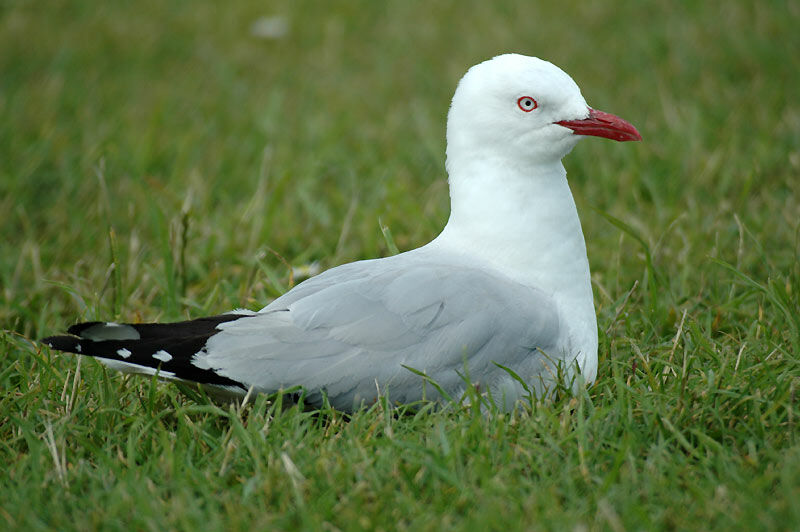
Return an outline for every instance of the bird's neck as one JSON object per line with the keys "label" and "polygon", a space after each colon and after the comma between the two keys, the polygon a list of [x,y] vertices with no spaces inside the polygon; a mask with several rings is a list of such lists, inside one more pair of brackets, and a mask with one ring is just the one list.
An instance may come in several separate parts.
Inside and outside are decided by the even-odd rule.
{"label": "bird's neck", "polygon": [[436,240],[435,245],[458,250],[480,262],[487,262],[518,282],[540,288],[561,300],[569,300],[591,306],[592,297],[586,248],[575,204],[566,179],[566,173],[560,161],[532,166],[518,167],[482,159],[471,164],[450,168],[451,214],[447,226]]}

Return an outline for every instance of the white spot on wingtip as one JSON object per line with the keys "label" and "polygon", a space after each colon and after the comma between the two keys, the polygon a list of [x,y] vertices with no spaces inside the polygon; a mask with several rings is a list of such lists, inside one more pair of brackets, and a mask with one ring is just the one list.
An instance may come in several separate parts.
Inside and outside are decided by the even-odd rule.
{"label": "white spot on wingtip", "polygon": [[125,348],[122,348],[117,350],[117,355],[121,357],[126,359],[130,357],[132,353],[131,352],[131,351]]}
{"label": "white spot on wingtip", "polygon": [[81,353],[82,349],[82,347],[80,343],[76,344],[76,352]]}
{"label": "white spot on wingtip", "polygon": [[160,360],[164,362],[169,362],[173,357],[167,352],[163,350],[158,351],[152,355],[154,359]]}

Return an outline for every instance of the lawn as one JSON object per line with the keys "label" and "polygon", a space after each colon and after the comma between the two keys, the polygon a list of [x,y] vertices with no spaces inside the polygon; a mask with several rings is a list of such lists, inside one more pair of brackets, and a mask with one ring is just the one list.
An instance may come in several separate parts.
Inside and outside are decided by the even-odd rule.
{"label": "lawn", "polygon": [[[800,5],[796,2],[419,2],[104,2],[11,0],[0,4],[0,397],[0,528],[10,530],[741,530],[800,529],[800,113]],[[565,160],[587,240],[600,331],[599,380],[578,396],[563,395],[508,415],[461,405],[394,412],[383,401],[348,418],[332,410],[310,411],[262,396],[244,407],[221,406],[187,388],[105,372],[97,362],[53,353],[33,341],[80,320],[175,320],[242,307],[257,309],[289,288],[304,271],[410,249],[433,239],[448,218],[444,128],[449,99],[459,78],[470,65],[508,50],[549,59],[574,77],[590,105],[630,120],[644,136],[640,144],[586,139]]]}

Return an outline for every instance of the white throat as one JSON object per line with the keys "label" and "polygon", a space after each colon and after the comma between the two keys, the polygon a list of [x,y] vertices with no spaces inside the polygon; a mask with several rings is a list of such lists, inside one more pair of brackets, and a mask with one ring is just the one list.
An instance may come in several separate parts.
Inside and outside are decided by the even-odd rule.
{"label": "white throat", "polygon": [[517,281],[557,293],[575,292],[576,281],[587,282],[589,270],[585,244],[575,204],[566,179],[566,173],[561,162],[529,169],[534,175],[516,168],[500,167],[500,173],[496,161],[481,160],[467,168],[459,168],[459,175],[450,178],[451,213],[448,223],[437,239],[442,245],[455,245],[473,255],[492,264]]}
{"label": "white throat", "polygon": [[[486,264],[520,283],[538,288],[552,296],[570,330],[569,345],[562,346],[582,358],[593,358],[597,348],[597,330],[586,248],[578,214],[566,177],[566,172],[560,161],[533,166],[515,167],[504,161],[472,157],[468,164],[450,167],[451,216],[444,230],[430,245],[461,254],[474,261],[477,267]],[[593,379],[596,368],[588,367],[583,369],[586,377]]]}

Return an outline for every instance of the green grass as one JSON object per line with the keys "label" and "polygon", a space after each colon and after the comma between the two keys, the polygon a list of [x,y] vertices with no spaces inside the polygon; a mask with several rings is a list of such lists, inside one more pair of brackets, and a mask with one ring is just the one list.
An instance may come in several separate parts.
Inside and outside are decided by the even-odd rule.
{"label": "green grass", "polygon": [[[276,530],[488,530],[797,529],[800,525],[800,365],[800,20],[797,2],[489,3],[317,2],[53,2],[10,1],[0,4],[0,410],[0,528],[24,530]],[[324,267],[415,247],[434,237],[447,219],[448,198],[444,170],[444,119],[455,83],[470,65],[506,50],[547,57],[575,77],[590,104],[631,120],[645,137],[638,145],[586,140],[565,160],[587,237],[601,336],[599,378],[589,390],[509,415],[481,415],[468,406],[394,416],[381,404],[352,416],[281,407],[263,397],[243,409],[221,407],[153,381],[106,374],[96,362],[52,353],[31,341],[75,321],[101,318],[168,320],[242,307],[259,308],[291,285],[289,269],[317,261]],[[281,40],[262,40],[249,35],[252,22],[264,14],[288,16],[291,31]]]}

